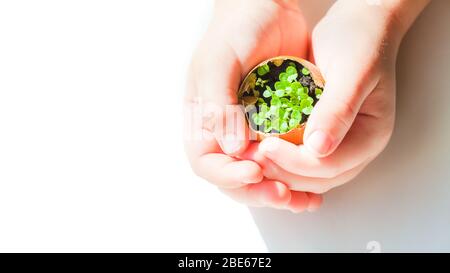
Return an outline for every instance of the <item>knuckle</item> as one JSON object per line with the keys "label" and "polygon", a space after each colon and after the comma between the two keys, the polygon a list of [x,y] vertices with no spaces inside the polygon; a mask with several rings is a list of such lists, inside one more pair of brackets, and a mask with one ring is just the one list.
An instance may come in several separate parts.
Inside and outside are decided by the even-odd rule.
{"label": "knuckle", "polygon": [[354,119],[358,112],[356,108],[357,107],[354,107],[352,103],[345,101],[341,100],[337,100],[334,102],[335,112],[335,117],[337,121],[338,122],[343,126],[346,128],[350,128],[352,124]]}

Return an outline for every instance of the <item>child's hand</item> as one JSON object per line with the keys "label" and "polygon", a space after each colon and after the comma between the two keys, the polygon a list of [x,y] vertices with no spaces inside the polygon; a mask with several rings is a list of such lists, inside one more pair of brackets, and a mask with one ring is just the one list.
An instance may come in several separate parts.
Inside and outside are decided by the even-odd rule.
{"label": "child's hand", "polygon": [[247,72],[260,62],[273,56],[288,55],[307,57],[307,35],[304,22],[295,1],[247,0],[223,0],[217,1],[213,19],[193,58],[190,73],[186,103],[188,114],[185,118],[189,132],[186,136],[186,149],[192,167],[199,176],[213,183],[234,198],[252,206],[266,206],[289,209],[296,212],[306,209],[313,209],[320,205],[320,196],[290,191],[284,181],[264,178],[260,165],[251,160],[240,160],[233,157],[245,151],[248,144],[248,130],[243,112],[237,105],[237,92],[240,82]]}
{"label": "child's hand", "polygon": [[366,1],[338,1],[316,27],[313,33],[312,42],[314,58],[326,81],[324,92],[308,120],[304,135],[305,145],[297,146],[276,138],[270,138],[263,141],[259,148],[260,152],[287,171],[298,175],[301,183],[297,183],[291,189],[323,193],[352,179],[372,160],[382,151],[387,144],[393,131],[395,112],[395,65],[398,47],[406,29],[393,10],[383,5],[377,6],[369,6]]}

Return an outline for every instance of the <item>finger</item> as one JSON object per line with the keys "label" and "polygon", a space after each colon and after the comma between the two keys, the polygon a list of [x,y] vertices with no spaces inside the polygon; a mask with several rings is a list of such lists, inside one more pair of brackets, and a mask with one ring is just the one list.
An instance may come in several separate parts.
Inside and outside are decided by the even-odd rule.
{"label": "finger", "polygon": [[[258,164],[252,161],[245,160],[241,161],[229,156],[225,155],[220,152],[220,148],[213,138],[209,140],[199,141],[194,141],[190,142],[188,150],[188,155],[190,155],[190,160],[192,168],[197,175],[207,180],[220,187],[229,188],[236,188],[247,184],[260,182],[263,178],[262,171]],[[210,132],[203,132],[206,135]]]}
{"label": "finger", "polygon": [[313,42],[318,67],[323,72],[326,82],[323,93],[320,99],[315,106],[309,118],[305,129],[304,140],[305,145],[312,153],[315,157],[324,157],[334,152],[352,126],[354,120],[357,115],[362,104],[371,91],[376,87],[380,76],[374,72],[375,65],[366,63],[361,61],[353,55],[347,54],[329,59],[324,57],[329,55],[329,47],[324,47],[322,43],[326,43],[321,39],[316,38]]}
{"label": "finger", "polygon": [[354,129],[350,130],[347,136],[337,150],[332,154],[324,158],[318,158],[303,145],[297,146],[278,138],[268,138],[262,141],[258,148],[262,154],[287,171],[296,174],[309,177],[329,178],[333,178],[360,165],[364,162],[371,160],[374,157],[384,148],[385,142],[380,140],[385,138],[377,129],[379,123],[375,118],[367,116],[358,116],[354,123]]}
{"label": "finger", "polygon": [[[215,154],[211,153],[200,156],[197,163],[202,169],[196,174],[209,181],[213,181],[215,185],[224,188],[233,188],[240,187],[246,184],[258,183],[263,179],[261,168],[254,162],[246,160],[242,161],[236,160],[223,154],[217,153]],[[199,169],[198,167],[194,169]]]}
{"label": "finger", "polygon": [[322,201],[320,196],[318,195],[300,192],[289,191],[284,184],[276,181],[266,180],[260,183],[252,185],[248,185],[238,189],[221,189],[221,191],[225,193],[235,200],[250,206],[259,207],[267,207],[281,209],[287,209],[295,213],[303,212],[312,208],[315,210],[319,207]]}
{"label": "finger", "polygon": [[244,186],[236,189],[221,189],[221,191],[228,195],[233,199],[239,202],[250,206],[259,207],[268,207],[280,209],[287,209],[295,213],[299,213],[307,210],[312,212],[317,210],[320,206],[322,202],[322,198],[320,195],[312,193],[307,193],[291,191],[282,183],[275,181],[266,180],[257,184]]}
{"label": "finger", "polygon": [[207,102],[212,102],[218,105],[237,104],[237,99],[236,94],[239,83],[240,83],[241,71],[240,63],[233,49],[227,45],[222,41],[211,41],[210,37],[209,40],[205,40],[196,51],[194,55],[193,61],[189,69],[192,74],[192,78],[196,90],[192,94],[200,97]]}
{"label": "finger", "polygon": [[[197,175],[220,187],[232,188],[236,188],[249,183],[256,183],[261,181],[263,177],[261,169],[255,162],[245,160],[243,161],[234,158],[223,154],[213,134],[209,130],[203,129],[203,122],[186,122],[185,135],[185,147],[192,168]],[[187,107],[189,110],[185,112],[185,118],[189,120],[192,119],[197,120],[193,117],[189,117],[191,112],[196,112],[195,104],[188,104]]]}
{"label": "finger", "polygon": [[240,188],[234,189],[220,189],[225,193],[238,202],[243,203],[250,206],[259,207],[285,208],[291,199],[291,193],[287,187],[283,183],[276,181],[267,180],[263,180],[262,182],[255,184],[245,186]]}
{"label": "finger", "polygon": [[323,199],[322,195],[308,192],[306,194],[308,195],[309,199],[308,208],[306,209],[310,212],[314,212],[318,210],[322,204],[323,203]]}
{"label": "finger", "polygon": [[365,162],[361,164],[361,165],[350,170],[344,172],[332,178],[324,178],[310,177],[293,174],[281,168],[272,162],[270,162],[262,167],[264,176],[270,179],[277,179],[281,181],[287,185],[290,190],[299,191],[309,192],[318,194],[322,194],[334,188],[344,184],[350,181],[356,177],[364,168],[368,164]]}
{"label": "finger", "polygon": [[365,162],[359,166],[348,171],[342,173],[333,178],[321,178],[304,176],[291,173],[285,170],[270,160],[266,158],[259,153],[257,148],[258,144],[254,143],[249,148],[240,158],[254,161],[260,165],[263,171],[263,175],[269,179],[281,181],[288,186],[289,190],[308,192],[319,194],[324,193],[335,187],[343,184],[351,180],[359,174],[362,169],[366,166]]}
{"label": "finger", "polygon": [[213,115],[213,124],[210,129],[212,130],[223,152],[230,155],[238,153],[245,149],[248,144],[248,130],[244,112],[238,104],[237,95],[240,79],[241,71],[239,63],[232,49],[224,45],[209,50],[208,56],[202,56],[196,59],[192,66],[194,76],[192,78],[195,83],[193,85],[196,90],[197,100],[200,100],[200,104],[204,106],[208,115]]}
{"label": "finger", "polygon": [[309,203],[309,196],[304,192],[295,191],[291,191],[291,198],[290,202],[286,206],[291,212],[298,213],[304,212],[308,207]]}

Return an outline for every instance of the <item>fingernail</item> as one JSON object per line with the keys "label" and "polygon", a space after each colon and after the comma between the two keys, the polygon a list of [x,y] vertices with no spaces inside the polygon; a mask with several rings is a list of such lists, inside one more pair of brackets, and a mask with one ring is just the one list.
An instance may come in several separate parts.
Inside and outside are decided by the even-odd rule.
{"label": "fingernail", "polygon": [[240,149],[241,145],[241,141],[233,134],[228,134],[223,138],[222,143],[222,148],[223,148],[225,153],[230,154],[232,154],[236,152]]}
{"label": "fingernail", "polygon": [[326,155],[330,150],[332,145],[332,141],[330,137],[324,132],[320,130],[315,130],[306,140],[306,141],[305,145],[313,152],[319,155]]}

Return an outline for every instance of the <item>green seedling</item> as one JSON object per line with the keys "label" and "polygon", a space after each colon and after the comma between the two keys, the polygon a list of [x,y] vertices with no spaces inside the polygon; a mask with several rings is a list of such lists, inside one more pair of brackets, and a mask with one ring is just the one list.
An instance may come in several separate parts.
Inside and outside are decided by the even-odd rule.
{"label": "green seedling", "polygon": [[269,72],[270,70],[270,68],[268,64],[265,64],[263,65],[259,67],[258,66],[257,73],[259,76],[263,76]]}
{"label": "green seedling", "polygon": [[[257,110],[250,117],[254,124],[258,126],[259,130],[268,133],[274,132],[285,133],[295,128],[311,114],[315,100],[308,91],[308,87],[302,85],[299,81],[299,74],[294,63],[290,63],[278,76],[278,80],[270,87],[267,80],[263,80],[260,78],[256,78],[256,86],[260,86],[264,88],[262,92],[262,97],[258,97],[261,93],[255,90],[253,94],[257,99],[255,105]],[[261,66],[257,69],[257,73],[260,77],[265,75],[270,72],[270,66],[266,64]],[[314,94],[315,98],[319,99],[322,94],[322,89],[315,87]],[[301,71],[301,76],[310,76],[310,71],[304,67]]]}
{"label": "green seedling", "polygon": [[302,70],[302,74],[306,76],[309,75],[310,75],[310,71],[306,68],[303,68]]}

